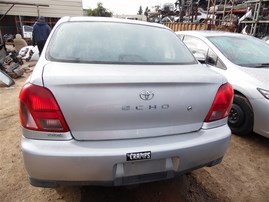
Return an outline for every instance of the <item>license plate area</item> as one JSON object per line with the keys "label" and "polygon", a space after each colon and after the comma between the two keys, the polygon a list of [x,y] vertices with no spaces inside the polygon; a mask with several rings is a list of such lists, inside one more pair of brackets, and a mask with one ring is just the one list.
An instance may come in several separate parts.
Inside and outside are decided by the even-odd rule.
{"label": "license plate area", "polygon": [[153,159],[137,161],[133,161],[129,162],[121,163],[116,164],[115,171],[115,178],[114,182],[115,186],[132,184],[144,182],[149,182],[162,179],[168,179],[174,176],[175,171],[176,171],[173,167],[172,159],[170,158],[166,158],[168,159]]}
{"label": "license plate area", "polygon": [[133,161],[146,160],[151,159],[151,151],[143,151],[141,152],[135,152],[127,153],[126,156],[126,161]]}
{"label": "license plate area", "polygon": [[130,176],[146,174],[153,173],[161,172],[166,171],[166,159],[158,159],[154,160],[138,161],[134,161],[126,163],[123,164],[124,176]]}
{"label": "license plate area", "polygon": [[139,160],[135,161],[131,161],[123,163],[120,163],[116,164],[115,171],[115,179],[119,180],[121,182],[122,179],[128,177],[140,176],[144,176],[150,174],[155,174],[167,172],[172,172],[170,173],[176,172],[179,168],[179,158],[177,157],[171,157],[173,158],[157,159]]}

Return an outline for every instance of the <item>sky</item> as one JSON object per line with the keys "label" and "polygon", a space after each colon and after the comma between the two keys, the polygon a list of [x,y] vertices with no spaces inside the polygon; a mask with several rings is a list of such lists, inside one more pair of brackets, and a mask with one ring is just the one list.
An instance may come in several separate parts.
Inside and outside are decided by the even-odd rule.
{"label": "sky", "polygon": [[96,6],[98,2],[102,3],[104,7],[112,12],[113,12],[114,15],[119,14],[117,15],[128,14],[130,15],[137,14],[140,6],[141,5],[144,13],[147,6],[150,10],[154,10],[151,8],[156,5],[161,5],[164,3],[174,3],[177,1],[175,0],[128,0],[82,0],[83,4],[83,8],[86,9],[90,8],[93,9],[97,7],[98,6]]}

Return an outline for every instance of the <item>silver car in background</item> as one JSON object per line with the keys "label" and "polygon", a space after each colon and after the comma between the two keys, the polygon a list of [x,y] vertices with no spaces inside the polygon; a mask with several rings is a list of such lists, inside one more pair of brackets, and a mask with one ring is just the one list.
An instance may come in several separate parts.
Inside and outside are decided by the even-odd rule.
{"label": "silver car in background", "polygon": [[233,133],[241,135],[245,135],[250,133],[253,131],[268,138],[269,138],[269,46],[263,41],[254,37],[235,33],[212,31],[183,31],[176,33],[194,54],[204,62],[205,62],[208,67],[224,75],[232,85],[234,89],[234,100],[228,121],[230,127]]}
{"label": "silver car in background", "polygon": [[264,40],[268,45],[269,43],[269,35],[266,36],[261,39]]}
{"label": "silver car in background", "polygon": [[232,104],[233,90],[225,77],[201,65],[173,31],[162,25],[138,21],[91,17],[63,17],[54,27],[37,64],[31,76],[20,92],[20,114],[23,138],[21,144],[24,163],[32,185],[46,187],[54,187],[67,184],[73,184],[124,185],[139,183],[165,179],[205,166],[212,166],[220,163],[226,151],[230,141],[231,132],[227,124],[227,118]]}

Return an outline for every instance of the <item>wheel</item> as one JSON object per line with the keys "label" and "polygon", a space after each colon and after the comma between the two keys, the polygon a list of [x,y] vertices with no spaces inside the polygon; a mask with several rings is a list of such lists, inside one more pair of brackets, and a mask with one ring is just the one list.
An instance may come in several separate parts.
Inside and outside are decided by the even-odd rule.
{"label": "wheel", "polygon": [[254,121],[253,116],[253,111],[251,106],[248,100],[244,96],[238,95],[235,94],[231,110],[229,114],[228,120],[228,124],[233,134],[242,135],[247,135],[251,133],[253,129],[253,123]]}

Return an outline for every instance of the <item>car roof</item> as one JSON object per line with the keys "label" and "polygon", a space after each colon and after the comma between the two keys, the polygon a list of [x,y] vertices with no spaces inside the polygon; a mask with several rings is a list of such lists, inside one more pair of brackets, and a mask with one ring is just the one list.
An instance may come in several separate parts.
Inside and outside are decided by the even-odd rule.
{"label": "car roof", "polygon": [[65,16],[66,17],[62,17],[59,21],[59,23],[68,22],[110,22],[121,23],[132,24],[149,26],[154,27],[171,30],[171,29],[161,24],[149,22],[144,21],[127,19],[123,19],[111,17],[95,17],[83,16],[79,16],[75,17]]}
{"label": "car roof", "polygon": [[239,33],[237,33],[221,31],[204,30],[193,30],[191,31],[180,31],[175,33],[180,34],[186,34],[197,35],[205,37],[218,36],[242,36],[240,37],[245,36],[245,37],[247,36]]}

